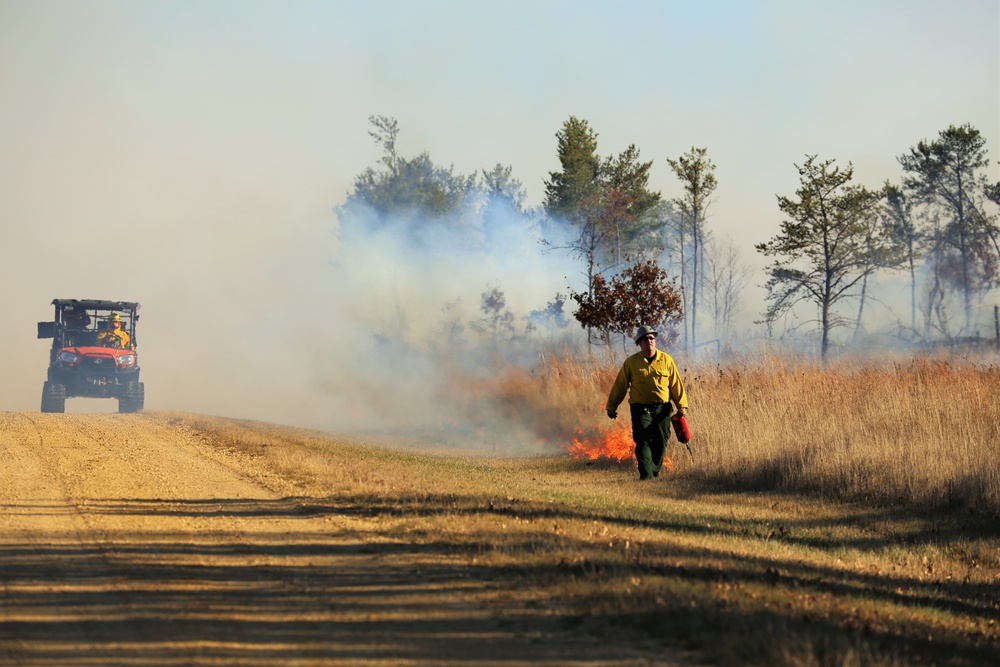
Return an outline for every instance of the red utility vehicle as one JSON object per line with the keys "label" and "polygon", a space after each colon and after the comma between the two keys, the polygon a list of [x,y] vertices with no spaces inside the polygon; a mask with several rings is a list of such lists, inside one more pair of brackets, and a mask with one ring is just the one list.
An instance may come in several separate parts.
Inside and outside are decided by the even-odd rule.
{"label": "red utility vehicle", "polygon": [[[41,412],[65,413],[65,400],[72,397],[113,398],[118,400],[118,412],[131,413],[142,410],[144,405],[144,385],[140,380],[140,370],[135,346],[139,304],[134,302],[82,299],[55,299],[52,303],[55,308],[54,322],[38,322],[38,339],[53,339],[46,381],[42,387]],[[109,340],[100,334],[107,330],[109,319],[120,319],[120,331],[126,333],[129,343],[123,343],[124,336],[114,336]]]}

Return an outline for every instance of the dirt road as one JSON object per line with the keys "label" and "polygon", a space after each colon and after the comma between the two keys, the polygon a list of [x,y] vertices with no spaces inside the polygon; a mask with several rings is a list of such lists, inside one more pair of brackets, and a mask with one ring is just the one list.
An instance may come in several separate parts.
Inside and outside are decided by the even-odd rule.
{"label": "dirt road", "polygon": [[144,415],[112,415],[0,413],[0,665],[467,665],[640,665],[665,663],[558,626],[518,620],[517,614],[499,615],[481,603],[483,590],[496,584],[443,551],[384,538],[370,521],[356,515],[318,510],[307,500],[243,470],[241,463],[166,418]]}

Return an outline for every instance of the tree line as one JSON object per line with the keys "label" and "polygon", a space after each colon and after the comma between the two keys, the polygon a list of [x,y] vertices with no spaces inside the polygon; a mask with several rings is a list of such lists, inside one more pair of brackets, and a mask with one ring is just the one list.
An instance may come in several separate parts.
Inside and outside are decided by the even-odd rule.
{"label": "tree line", "polygon": [[[998,284],[1000,272],[1000,233],[996,214],[987,211],[987,202],[1000,207],[1000,183],[990,184],[983,172],[988,163],[985,139],[969,124],[943,129],[935,140],[923,140],[897,158],[903,174],[899,183],[887,182],[875,190],[853,182],[853,166],[838,167],[833,159],[821,160],[812,154],[799,166],[800,186],[793,197],[778,197],[778,207],[785,215],[779,234],[756,247],[762,254],[776,258],[768,269],[766,322],[769,326],[803,300],[817,308],[821,355],[825,358],[831,345],[830,333],[835,327],[852,324],[838,304],[852,299],[858,304],[853,328],[858,332],[869,292],[869,279],[878,271],[906,270],[909,282],[910,322],[899,325],[899,335],[910,340],[938,336],[948,340],[974,332],[973,304]],[[950,296],[956,294],[962,303],[962,315],[956,322],[949,312]],[[926,274],[922,296],[918,298],[920,268]],[[918,306],[922,306],[922,323],[917,319]]]}
{"label": "tree line", "polygon": [[[535,221],[546,251],[567,253],[579,262],[582,284],[579,291],[570,286],[528,317],[529,327],[542,322],[565,326],[564,305],[575,303],[574,317],[592,341],[610,345],[645,322],[660,326],[664,336],[690,350],[728,338],[742,305],[741,295],[751,275],[733,242],[718,238],[709,227],[707,214],[719,184],[706,148],[695,147],[667,162],[680,184],[680,194],[668,200],[648,186],[653,161],[643,161],[634,143],[617,155],[600,156],[597,135],[586,120],[571,116],[555,134],[559,168],[545,179],[543,204],[535,209],[525,209],[526,194],[511,166],[499,164],[469,176],[435,164],[426,152],[408,159],[397,153],[398,122],[392,118],[372,115],[370,134],[383,153],[378,165],[358,174],[344,204],[336,209],[342,224],[379,225],[401,220],[416,232],[431,225],[459,233],[474,228],[486,244],[493,229],[512,216]],[[922,141],[898,158],[902,179],[873,189],[853,182],[854,168],[811,154],[797,168],[801,185],[792,196],[777,195],[777,209],[783,216],[778,234],[754,248],[774,261],[767,267],[766,306],[761,322],[769,329],[796,308],[814,309],[821,356],[827,357],[834,328],[852,325],[859,332],[873,277],[879,271],[907,271],[910,287],[910,317],[900,333],[909,337],[956,336],[972,331],[974,306],[1000,279],[1000,232],[986,202],[1000,206],[1000,185],[987,182],[985,139],[970,125],[948,127],[933,141]],[[483,295],[482,309],[495,334],[499,322],[513,332],[513,316],[504,311],[503,291],[492,285]],[[948,309],[952,295],[960,296],[964,318],[956,323]]]}

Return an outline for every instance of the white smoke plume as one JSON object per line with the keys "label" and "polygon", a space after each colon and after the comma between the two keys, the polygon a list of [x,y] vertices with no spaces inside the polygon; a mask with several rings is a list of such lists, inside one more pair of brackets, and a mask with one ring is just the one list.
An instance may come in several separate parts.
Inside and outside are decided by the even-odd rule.
{"label": "white smoke plume", "polygon": [[[533,311],[543,311],[580,271],[564,251],[547,252],[535,217],[508,210],[499,215],[495,207],[457,223],[400,216],[387,221],[360,206],[341,211],[338,246],[331,262],[331,284],[338,286],[329,299],[347,355],[329,350],[319,356],[318,379],[323,392],[343,403],[342,424],[348,428],[425,429],[445,424],[462,429],[464,416],[446,400],[456,372],[467,378],[492,374],[496,364],[531,364],[542,344],[581,331],[575,321],[567,327],[529,317]],[[503,297],[484,312],[484,295]],[[571,322],[568,304],[562,314]]]}

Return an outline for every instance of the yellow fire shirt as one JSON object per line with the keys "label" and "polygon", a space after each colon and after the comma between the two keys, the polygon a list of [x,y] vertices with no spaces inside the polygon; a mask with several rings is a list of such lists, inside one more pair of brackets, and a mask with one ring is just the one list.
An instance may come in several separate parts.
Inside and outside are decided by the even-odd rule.
{"label": "yellow fire shirt", "polygon": [[687,398],[676,363],[667,353],[657,350],[653,359],[649,362],[640,352],[628,357],[620,370],[609,394],[606,409],[615,411],[624,399],[627,389],[629,393],[629,404],[643,404],[666,403],[672,400],[678,407],[687,408]]}

